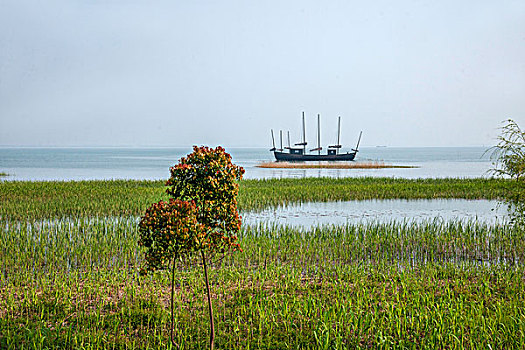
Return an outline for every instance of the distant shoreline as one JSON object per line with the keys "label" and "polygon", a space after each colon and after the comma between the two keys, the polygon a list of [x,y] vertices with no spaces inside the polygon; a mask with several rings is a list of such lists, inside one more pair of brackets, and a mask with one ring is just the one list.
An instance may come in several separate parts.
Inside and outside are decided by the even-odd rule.
{"label": "distant shoreline", "polygon": [[403,165],[396,165],[386,164],[382,162],[361,162],[339,163],[320,162],[308,163],[279,162],[278,162],[264,162],[255,166],[261,168],[277,168],[288,169],[292,168],[301,169],[317,169],[315,168],[324,169],[373,169],[396,168],[419,168],[419,166]]}

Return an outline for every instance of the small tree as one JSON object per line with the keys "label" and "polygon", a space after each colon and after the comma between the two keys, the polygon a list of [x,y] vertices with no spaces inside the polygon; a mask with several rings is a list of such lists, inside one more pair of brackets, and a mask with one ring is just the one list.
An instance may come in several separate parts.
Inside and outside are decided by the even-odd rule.
{"label": "small tree", "polygon": [[171,261],[171,324],[170,335],[172,343],[178,347],[174,340],[173,330],[174,328],[174,282],[176,261],[186,255],[190,254],[199,248],[198,242],[202,240],[203,230],[202,225],[198,223],[196,212],[197,210],[194,202],[190,202],[170,199],[168,203],[163,201],[154,204],[147,209],[139,224],[139,245],[147,248],[145,255],[146,267],[141,269],[141,275],[158,270],[168,268]]}
{"label": "small tree", "polygon": [[517,123],[511,119],[505,121],[506,124],[501,128],[501,134],[498,138],[498,144],[490,149],[494,167],[492,170],[493,174],[499,175],[508,176],[517,180],[523,179],[523,175],[525,175],[525,132],[521,130]]}
{"label": "small tree", "polygon": [[165,268],[172,260],[171,319],[171,341],[176,345],[173,338],[173,319],[174,272],[176,259],[199,252],[201,256],[204,272],[210,318],[210,349],[213,349],[215,334],[211,296],[208,275],[208,264],[215,255],[240,250],[236,234],[240,231],[241,223],[237,208],[238,181],[244,173],[244,168],[232,164],[231,157],[222,147],[212,148],[194,146],[192,153],[180,160],[178,164],[170,168],[171,176],[167,183],[167,193],[172,196],[169,202],[160,202],[152,205],[146,212],[139,225],[140,238],[138,243],[149,249],[146,252],[146,265],[142,273]]}

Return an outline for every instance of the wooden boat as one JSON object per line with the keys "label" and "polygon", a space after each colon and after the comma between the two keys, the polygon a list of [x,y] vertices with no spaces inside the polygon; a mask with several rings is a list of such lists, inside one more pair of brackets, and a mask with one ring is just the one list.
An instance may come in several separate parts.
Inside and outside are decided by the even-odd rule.
{"label": "wooden boat", "polygon": [[288,147],[283,148],[282,141],[282,129],[280,132],[280,147],[278,150],[275,146],[275,142],[273,130],[271,130],[273,147],[270,151],[272,151],[277,161],[353,161],[357,153],[362,134],[362,130],[360,133],[356,148],[351,150],[353,152],[340,153],[339,150],[343,147],[340,143],[340,132],[341,118],[338,119],[338,129],[337,144],[328,146],[326,154],[321,154],[322,147],[320,145],[320,116],[318,113],[318,143],[317,148],[311,149],[310,152],[317,152],[317,154],[307,154],[306,146],[307,144],[305,137],[305,123],[304,112],[302,113],[303,131],[303,142],[294,144],[294,148],[290,146],[290,137],[288,131]]}

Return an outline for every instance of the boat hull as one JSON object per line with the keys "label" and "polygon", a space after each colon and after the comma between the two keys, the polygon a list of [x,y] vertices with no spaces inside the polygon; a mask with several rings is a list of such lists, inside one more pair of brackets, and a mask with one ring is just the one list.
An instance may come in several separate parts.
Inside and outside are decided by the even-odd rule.
{"label": "boat hull", "polygon": [[323,154],[325,155],[314,155],[306,154],[308,155],[300,154],[292,154],[278,151],[274,151],[274,155],[277,161],[292,161],[290,162],[297,161],[353,161],[356,155],[356,152],[352,152],[341,154],[329,155]]}

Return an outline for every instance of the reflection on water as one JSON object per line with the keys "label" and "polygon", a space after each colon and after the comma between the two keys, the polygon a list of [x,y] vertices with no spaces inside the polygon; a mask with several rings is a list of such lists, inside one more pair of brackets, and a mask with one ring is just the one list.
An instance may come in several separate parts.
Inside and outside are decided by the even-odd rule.
{"label": "reflection on water", "polygon": [[501,223],[506,220],[507,210],[504,206],[498,206],[498,201],[482,200],[442,199],[434,200],[375,200],[316,203],[306,203],[291,205],[280,208],[273,208],[258,212],[248,212],[243,214],[243,223],[248,225],[261,223],[270,224],[283,224],[298,227],[307,227],[319,225],[338,225],[374,222],[388,223],[394,221],[400,222],[404,221],[419,222],[437,219],[447,221],[472,220],[482,223],[492,224]]}

